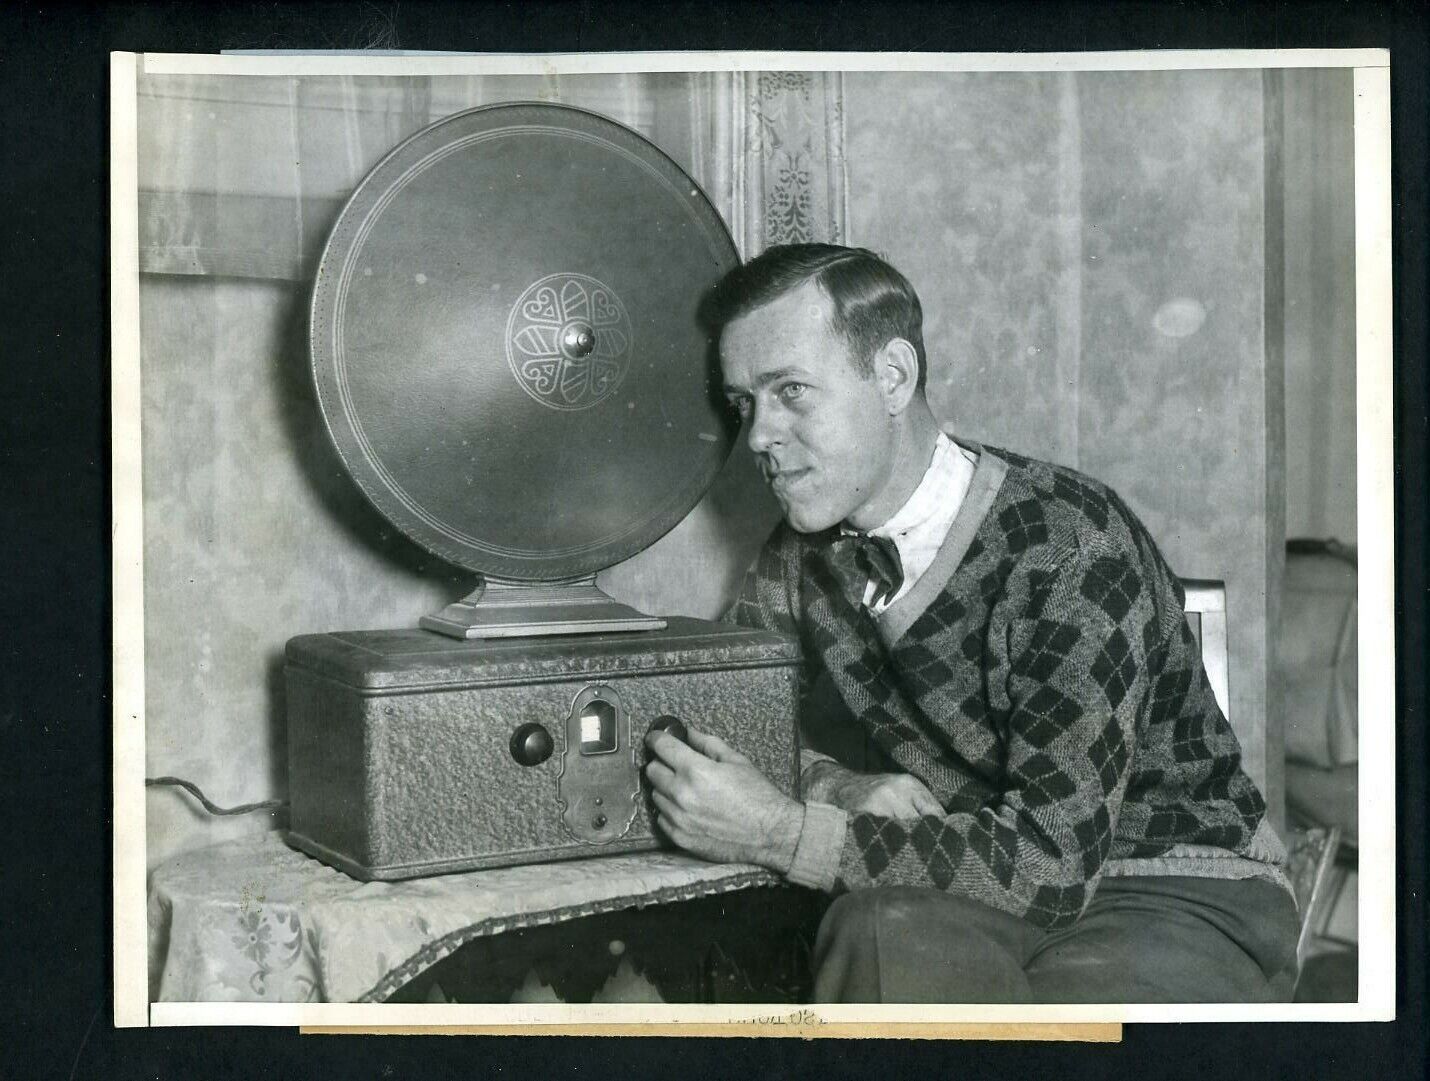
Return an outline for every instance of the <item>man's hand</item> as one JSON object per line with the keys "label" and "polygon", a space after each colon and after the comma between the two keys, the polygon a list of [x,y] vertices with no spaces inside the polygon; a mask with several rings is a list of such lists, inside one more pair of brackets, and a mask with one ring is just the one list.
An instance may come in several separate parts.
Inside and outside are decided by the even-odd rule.
{"label": "man's hand", "polygon": [[645,739],[651,754],[646,770],[658,815],[657,826],[680,847],[714,862],[753,862],[784,873],[790,868],[803,823],[803,805],[781,793],[748,759],[719,738],[688,728],[688,744],[664,732],[650,732]]}
{"label": "man's hand", "polygon": [[818,761],[810,766],[803,778],[803,794],[806,799],[832,804],[850,813],[865,813],[900,819],[916,818],[927,815],[943,816],[945,812],[941,804],[923,783],[911,774],[893,773],[859,773],[832,761]]}

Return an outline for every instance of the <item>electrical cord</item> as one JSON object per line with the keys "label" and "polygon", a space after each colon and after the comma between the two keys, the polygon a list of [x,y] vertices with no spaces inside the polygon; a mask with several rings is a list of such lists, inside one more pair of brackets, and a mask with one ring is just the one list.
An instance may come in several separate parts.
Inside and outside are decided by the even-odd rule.
{"label": "electrical cord", "polygon": [[171,786],[182,788],[195,797],[209,814],[216,816],[225,816],[240,815],[258,811],[279,809],[288,806],[288,800],[272,800],[242,804],[231,808],[220,807],[212,802],[195,783],[171,775],[145,779],[145,787]]}

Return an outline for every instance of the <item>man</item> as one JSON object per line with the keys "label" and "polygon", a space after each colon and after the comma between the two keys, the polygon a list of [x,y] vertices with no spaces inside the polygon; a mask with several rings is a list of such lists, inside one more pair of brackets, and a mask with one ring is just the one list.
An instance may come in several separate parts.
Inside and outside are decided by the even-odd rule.
{"label": "man", "polygon": [[940,430],[924,395],[926,370],[919,299],[902,275],[868,251],[825,245],[777,246],[731,274],[715,293],[725,389],[785,517],[759,555],[731,615],[740,623],[798,634],[806,656],[801,803],[784,795],[720,739],[691,730],[688,743],[653,733],[647,769],[660,826],[676,844],[708,859],[762,863],[800,884],[837,893],[817,936],[815,997],[822,1001],[1249,1001],[1285,998],[1295,977],[1296,910],[1261,796],[1240,766],[1240,748],[1213,695],[1183,611],[1180,587],[1149,535],[1115,493],[1079,473],[952,437]]}

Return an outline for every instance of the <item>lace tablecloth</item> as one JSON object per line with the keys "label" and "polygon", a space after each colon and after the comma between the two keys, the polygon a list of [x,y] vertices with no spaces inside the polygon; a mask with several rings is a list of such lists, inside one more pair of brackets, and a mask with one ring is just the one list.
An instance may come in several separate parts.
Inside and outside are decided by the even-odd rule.
{"label": "lace tablecloth", "polygon": [[148,906],[150,996],[153,1001],[380,1001],[473,938],[635,906],[676,901],[779,882],[776,874],[751,865],[714,865],[676,852],[658,852],[455,874],[400,882],[359,882],[287,846],[276,832],[184,853],[156,869],[150,877]]}

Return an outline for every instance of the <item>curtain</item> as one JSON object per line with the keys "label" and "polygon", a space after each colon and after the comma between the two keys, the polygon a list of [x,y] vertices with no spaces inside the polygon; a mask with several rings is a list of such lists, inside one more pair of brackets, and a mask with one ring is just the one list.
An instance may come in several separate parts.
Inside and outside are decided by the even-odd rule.
{"label": "curtain", "polygon": [[840,73],[754,72],[735,76],[736,127],[731,140],[735,172],[731,224],[745,255],[754,255],[769,245],[802,242],[844,242],[847,216],[845,177],[842,77]]}
{"label": "curtain", "polygon": [[353,187],[393,146],[427,125],[459,110],[502,101],[549,101],[591,109],[637,130],[663,149],[699,182],[729,226],[743,256],[778,242],[843,239],[845,222],[842,87],[838,73],[641,73],[606,75],[384,77],[143,76],[139,88],[139,211],[141,272],[310,281],[328,231]]}

